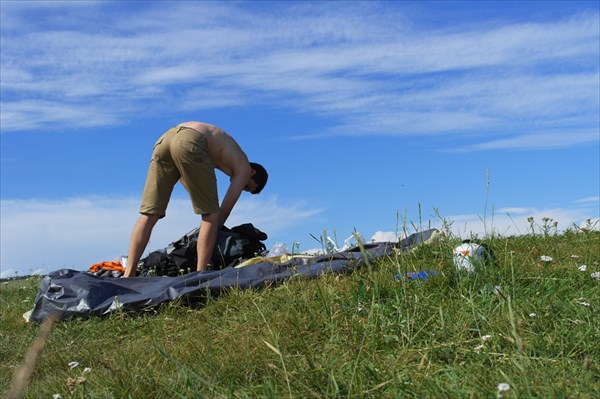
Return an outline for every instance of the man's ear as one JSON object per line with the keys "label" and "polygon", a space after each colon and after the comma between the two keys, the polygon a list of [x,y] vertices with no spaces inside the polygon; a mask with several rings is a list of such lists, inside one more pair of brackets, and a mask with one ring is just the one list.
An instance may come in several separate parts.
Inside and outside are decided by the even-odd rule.
{"label": "man's ear", "polygon": [[251,176],[254,176],[256,173],[256,169],[255,171],[252,167],[251,169],[252,173],[251,172]]}

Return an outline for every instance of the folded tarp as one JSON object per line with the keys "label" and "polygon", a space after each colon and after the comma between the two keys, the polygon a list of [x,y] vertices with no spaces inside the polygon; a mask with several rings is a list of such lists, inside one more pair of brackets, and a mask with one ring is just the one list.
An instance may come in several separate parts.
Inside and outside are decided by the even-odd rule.
{"label": "folded tarp", "polygon": [[101,316],[120,309],[124,311],[134,311],[152,307],[184,297],[191,301],[199,300],[209,294],[213,296],[219,295],[230,289],[252,289],[278,284],[294,276],[312,278],[327,273],[348,273],[372,260],[393,254],[395,250],[405,251],[432,238],[438,230],[432,229],[413,234],[398,242],[385,242],[365,244],[362,249],[358,247],[337,253],[318,256],[310,259],[295,257],[284,263],[261,262],[238,268],[230,267],[214,271],[194,272],[178,277],[103,278],[84,271],[65,269],[57,270],[45,276],[40,284],[29,321],[40,322],[52,315],[60,320],[72,317]]}

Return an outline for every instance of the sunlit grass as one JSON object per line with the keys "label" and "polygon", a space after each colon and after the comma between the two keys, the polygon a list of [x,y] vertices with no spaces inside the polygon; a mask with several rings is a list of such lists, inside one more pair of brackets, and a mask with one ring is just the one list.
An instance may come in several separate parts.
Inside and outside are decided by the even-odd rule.
{"label": "sunlit grass", "polygon": [[[56,393],[65,398],[198,398],[259,398],[387,397],[410,398],[518,398],[600,398],[600,281],[591,276],[600,270],[600,232],[591,230],[572,230],[559,234],[550,227],[545,232],[538,229],[519,237],[493,237],[488,240],[496,253],[496,265],[471,275],[455,272],[451,250],[461,240],[452,238],[373,262],[349,275],[326,275],[316,279],[292,279],[281,285],[256,291],[235,291],[199,304],[186,304],[184,299],[157,309],[136,314],[116,313],[106,318],[72,319],[54,325],[26,392],[28,398],[52,397]],[[7,392],[15,370],[38,332],[39,325],[25,323],[21,315],[31,308],[39,279],[13,281],[1,287],[0,392]],[[437,270],[437,275],[425,280],[398,280],[395,275],[422,270]],[[543,261],[542,256],[552,257],[552,261]]]}

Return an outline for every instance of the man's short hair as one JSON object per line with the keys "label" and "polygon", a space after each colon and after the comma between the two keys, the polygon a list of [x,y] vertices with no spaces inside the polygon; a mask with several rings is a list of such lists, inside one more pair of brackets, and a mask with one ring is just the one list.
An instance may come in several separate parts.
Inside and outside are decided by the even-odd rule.
{"label": "man's short hair", "polygon": [[261,165],[257,163],[250,162],[250,166],[256,173],[252,176],[252,180],[257,184],[258,188],[253,194],[259,194],[265,186],[267,182],[268,178],[268,174],[265,168]]}

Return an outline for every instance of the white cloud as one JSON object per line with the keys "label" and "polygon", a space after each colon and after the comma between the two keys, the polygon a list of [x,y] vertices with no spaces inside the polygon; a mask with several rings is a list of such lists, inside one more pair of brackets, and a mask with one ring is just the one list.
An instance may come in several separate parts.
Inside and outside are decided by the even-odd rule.
{"label": "white cloud", "polygon": [[[126,254],[130,233],[137,217],[138,199],[101,197],[89,197],[49,201],[37,200],[2,200],[1,205],[2,218],[1,229],[1,277],[31,274],[42,274],[64,267],[82,270],[98,262],[115,259]],[[597,207],[598,197],[590,197],[575,201],[579,206],[573,208],[503,207],[485,218],[476,214],[463,214],[444,216],[444,220],[448,222],[453,235],[462,238],[469,238],[475,235],[483,237],[493,233],[505,236],[524,234],[531,232],[531,223],[527,218],[534,217],[534,229],[539,233],[543,227],[545,217],[551,226],[555,221],[559,232],[574,225],[581,227],[590,225],[599,230],[600,222]],[[229,227],[249,222],[268,233],[271,239],[309,220],[315,221],[325,210],[311,208],[302,202],[286,203],[273,196],[266,196],[258,200],[253,198],[241,200],[227,224]],[[201,217],[193,214],[188,199],[173,199],[169,206],[167,218],[158,222],[146,252],[164,247],[198,225]],[[377,231],[370,236],[371,241],[394,241],[412,232]],[[443,229],[443,221],[438,219],[426,223],[434,227]]]}
{"label": "white cloud", "polygon": [[379,242],[394,242],[398,241],[399,238],[403,236],[403,234],[395,232],[376,231],[372,236],[370,240],[370,241]]}
{"label": "white cloud", "polygon": [[25,269],[14,269],[12,268],[8,269],[0,268],[0,279],[13,278],[15,277],[31,275],[32,276],[39,275],[41,276],[47,273],[43,268],[39,268],[33,269],[35,268]]}
{"label": "white cloud", "polygon": [[[419,230],[434,228],[447,231],[449,226],[450,231],[453,236],[464,239],[476,236],[480,238],[487,237],[493,234],[505,237],[532,233],[532,227],[536,234],[543,232],[545,222],[551,233],[562,232],[566,229],[576,226],[580,228],[590,227],[594,229],[600,229],[600,219],[597,207],[580,207],[573,208],[555,208],[539,209],[532,207],[507,207],[499,209],[493,214],[484,218],[483,215],[474,214],[442,215],[443,219],[431,220],[424,227],[414,226]],[[396,232],[377,231],[370,240],[379,241],[394,241],[416,231]],[[529,219],[533,217],[533,226]],[[556,221],[556,228],[553,226]],[[548,221],[544,222],[545,217]]]}
{"label": "white cloud", "polygon": [[[116,260],[119,256],[127,254],[130,233],[138,216],[138,198],[89,197],[58,200],[1,200],[2,221],[1,226],[1,264],[3,274],[13,275],[16,270],[20,275],[51,271],[63,267],[81,270],[101,261]],[[285,203],[274,197],[264,196],[261,201],[241,199],[226,224],[230,227],[249,222],[272,236],[301,221],[317,216],[322,210],[312,209],[301,203]],[[167,217],[158,222],[146,251],[163,248],[200,224],[200,217],[194,214],[188,199],[172,199],[167,210]]]}
{"label": "white cloud", "polygon": [[[19,23],[35,9],[4,6],[2,45],[2,132],[85,122],[92,126],[117,124],[143,109],[146,114],[166,104],[181,110],[245,105],[251,101],[334,117],[338,124],[323,135],[424,135],[477,135],[482,139],[468,150],[531,148],[540,149],[589,144],[596,141],[598,104],[598,14],[566,16],[558,20],[541,23],[502,23],[491,19],[480,25],[464,22],[440,30],[422,28],[408,20],[401,8],[381,3],[347,3],[341,8],[321,2],[319,6],[295,3],[279,4],[275,13],[240,3],[151,3],[117,12],[107,3],[99,2],[88,8],[45,5],[47,28],[40,30],[32,23]],[[178,23],[192,14],[199,18],[193,26]]]}
{"label": "white cloud", "polygon": [[312,208],[306,203],[299,202],[284,204],[275,196],[271,196],[258,199],[253,198],[242,201],[236,206],[227,225],[232,226],[250,221],[258,227],[265,226],[265,230],[273,234],[281,232],[288,228],[301,222],[314,217],[322,213],[325,209]]}
{"label": "white cloud", "polygon": [[528,208],[505,208],[492,215],[488,215],[484,220],[482,215],[469,214],[463,215],[452,215],[444,218],[452,223],[452,232],[461,238],[467,238],[473,235],[485,236],[493,233],[503,236],[518,235],[532,232],[531,223],[528,219],[533,217],[535,233],[539,233],[544,224],[543,219],[548,218],[550,226],[556,221],[558,233],[574,226],[585,227],[589,219],[596,228],[600,227],[597,222],[599,217],[597,209],[589,208],[550,208],[546,209]]}
{"label": "white cloud", "polygon": [[[538,209],[534,207],[506,207],[498,210],[494,215],[488,215],[485,219],[482,215],[474,214],[442,215],[443,219],[429,220],[420,226],[409,222],[410,228],[400,231],[385,231],[379,230],[372,234],[369,241],[378,242],[395,242],[413,233],[431,228],[436,228],[448,233],[448,227],[452,237],[463,239],[477,237],[481,239],[487,238],[493,234],[505,237],[532,233],[532,222],[528,219],[533,217],[533,228],[536,234],[541,234],[546,226],[550,234],[563,232],[565,229],[574,227],[600,229],[600,220],[597,209],[593,207],[559,208]],[[306,253],[323,253],[323,248],[315,248],[301,252]],[[549,220],[544,222],[545,217]],[[556,228],[553,226],[556,221]]]}
{"label": "white cloud", "polygon": [[573,202],[580,204],[596,203],[600,202],[600,196],[589,196],[591,197],[586,197],[575,201]]}
{"label": "white cloud", "polygon": [[498,209],[497,214],[507,214],[516,215],[531,214],[537,212],[535,208],[517,207],[505,207],[507,208],[502,208]]}
{"label": "white cloud", "polygon": [[[15,269],[6,269],[6,271],[3,267],[0,271],[0,278],[4,279],[7,278],[15,277],[19,276],[19,272]],[[24,273],[21,273],[20,275],[24,275]],[[27,274],[29,274],[28,272],[24,272]]]}
{"label": "white cloud", "polygon": [[97,104],[91,105],[71,104],[67,102],[39,101],[20,101],[3,104],[3,108],[0,114],[0,121],[4,131],[9,131],[17,126],[21,129],[38,129],[44,124],[64,124],[73,127],[78,127],[83,126],[87,127],[113,125],[119,121],[119,117],[115,114],[108,114],[113,111],[98,112]]}
{"label": "white cloud", "polygon": [[573,130],[567,130],[556,132],[530,132],[512,137],[474,144],[452,149],[454,151],[496,150],[503,149],[519,149],[528,150],[569,147],[581,144],[596,143],[600,141],[600,130],[586,130],[581,131]]}

